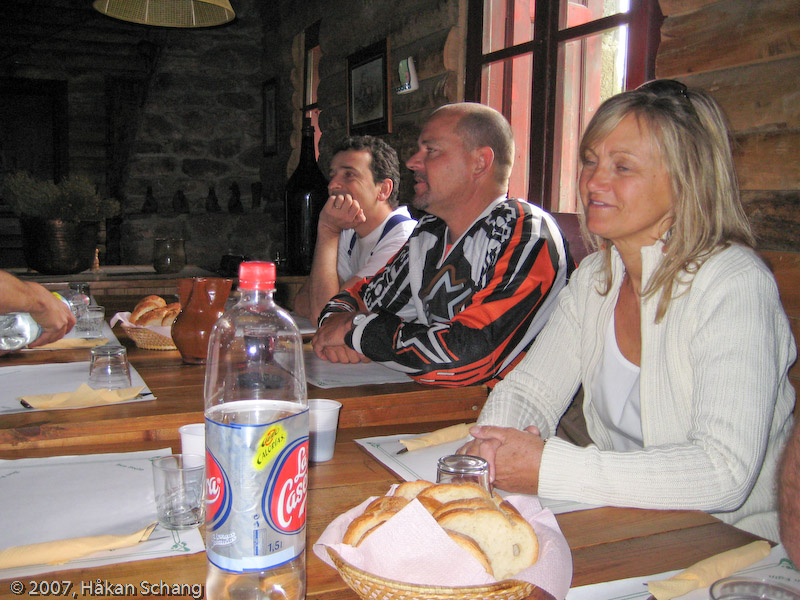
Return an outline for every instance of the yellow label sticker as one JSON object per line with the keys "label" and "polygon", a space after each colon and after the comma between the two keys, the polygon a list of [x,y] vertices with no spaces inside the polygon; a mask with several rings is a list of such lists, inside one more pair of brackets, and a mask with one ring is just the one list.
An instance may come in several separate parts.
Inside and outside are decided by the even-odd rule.
{"label": "yellow label sticker", "polygon": [[253,459],[253,465],[256,470],[262,470],[274,457],[278,453],[283,449],[287,442],[287,432],[281,425],[277,424],[267,429],[259,442],[256,453]]}

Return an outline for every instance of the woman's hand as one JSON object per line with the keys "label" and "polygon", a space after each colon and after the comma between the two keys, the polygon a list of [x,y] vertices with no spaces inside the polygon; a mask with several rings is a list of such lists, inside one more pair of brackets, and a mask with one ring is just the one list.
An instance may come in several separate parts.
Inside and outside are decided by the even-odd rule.
{"label": "woman's hand", "polygon": [[537,493],[540,466],[544,444],[537,427],[531,426],[522,431],[514,428],[487,426],[475,426],[470,429],[470,433],[475,439],[459,449],[458,453],[479,456],[489,461],[490,480],[495,486],[509,492],[533,494]]}

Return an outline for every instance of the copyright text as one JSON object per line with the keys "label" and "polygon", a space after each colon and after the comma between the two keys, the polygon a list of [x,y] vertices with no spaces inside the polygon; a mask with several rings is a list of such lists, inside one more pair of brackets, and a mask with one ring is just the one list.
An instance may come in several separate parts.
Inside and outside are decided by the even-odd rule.
{"label": "copyright text", "polygon": [[10,583],[10,592],[16,596],[45,597],[65,597],[73,599],[91,597],[187,597],[196,600],[201,600],[204,596],[204,584],[172,584],[162,581],[155,582],[141,581],[137,584],[129,583],[117,583],[107,580],[98,579],[89,581],[74,582],[70,581],[29,581],[15,580]]}

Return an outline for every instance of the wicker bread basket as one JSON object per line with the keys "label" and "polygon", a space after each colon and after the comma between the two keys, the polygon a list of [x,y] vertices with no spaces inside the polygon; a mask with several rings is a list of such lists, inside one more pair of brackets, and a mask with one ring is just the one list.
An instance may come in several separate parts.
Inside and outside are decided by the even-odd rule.
{"label": "wicker bread basket", "polygon": [[127,326],[123,324],[122,327],[125,332],[135,343],[137,347],[150,350],[175,350],[177,349],[172,339],[155,332],[145,327]]}
{"label": "wicker bread basket", "polygon": [[506,580],[492,584],[460,587],[443,587],[411,584],[382,578],[364,571],[343,560],[335,550],[327,548],[328,553],[344,582],[364,600],[521,600],[525,598],[536,600],[554,600],[552,595],[530,583],[517,580]]}

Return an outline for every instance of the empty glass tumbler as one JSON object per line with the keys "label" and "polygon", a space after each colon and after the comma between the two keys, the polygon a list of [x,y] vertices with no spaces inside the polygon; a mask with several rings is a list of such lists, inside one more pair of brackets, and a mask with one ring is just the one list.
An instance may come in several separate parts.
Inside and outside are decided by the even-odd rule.
{"label": "empty glass tumbler", "polygon": [[88,385],[95,389],[105,388],[110,389],[118,389],[130,387],[131,381],[130,368],[126,349],[122,346],[109,344],[92,348],[91,353]]}
{"label": "empty glass tumbler", "polygon": [[437,483],[448,483],[471,482],[476,483],[488,490],[491,491],[489,479],[489,463],[484,459],[476,456],[455,454],[439,458],[437,469]]}

